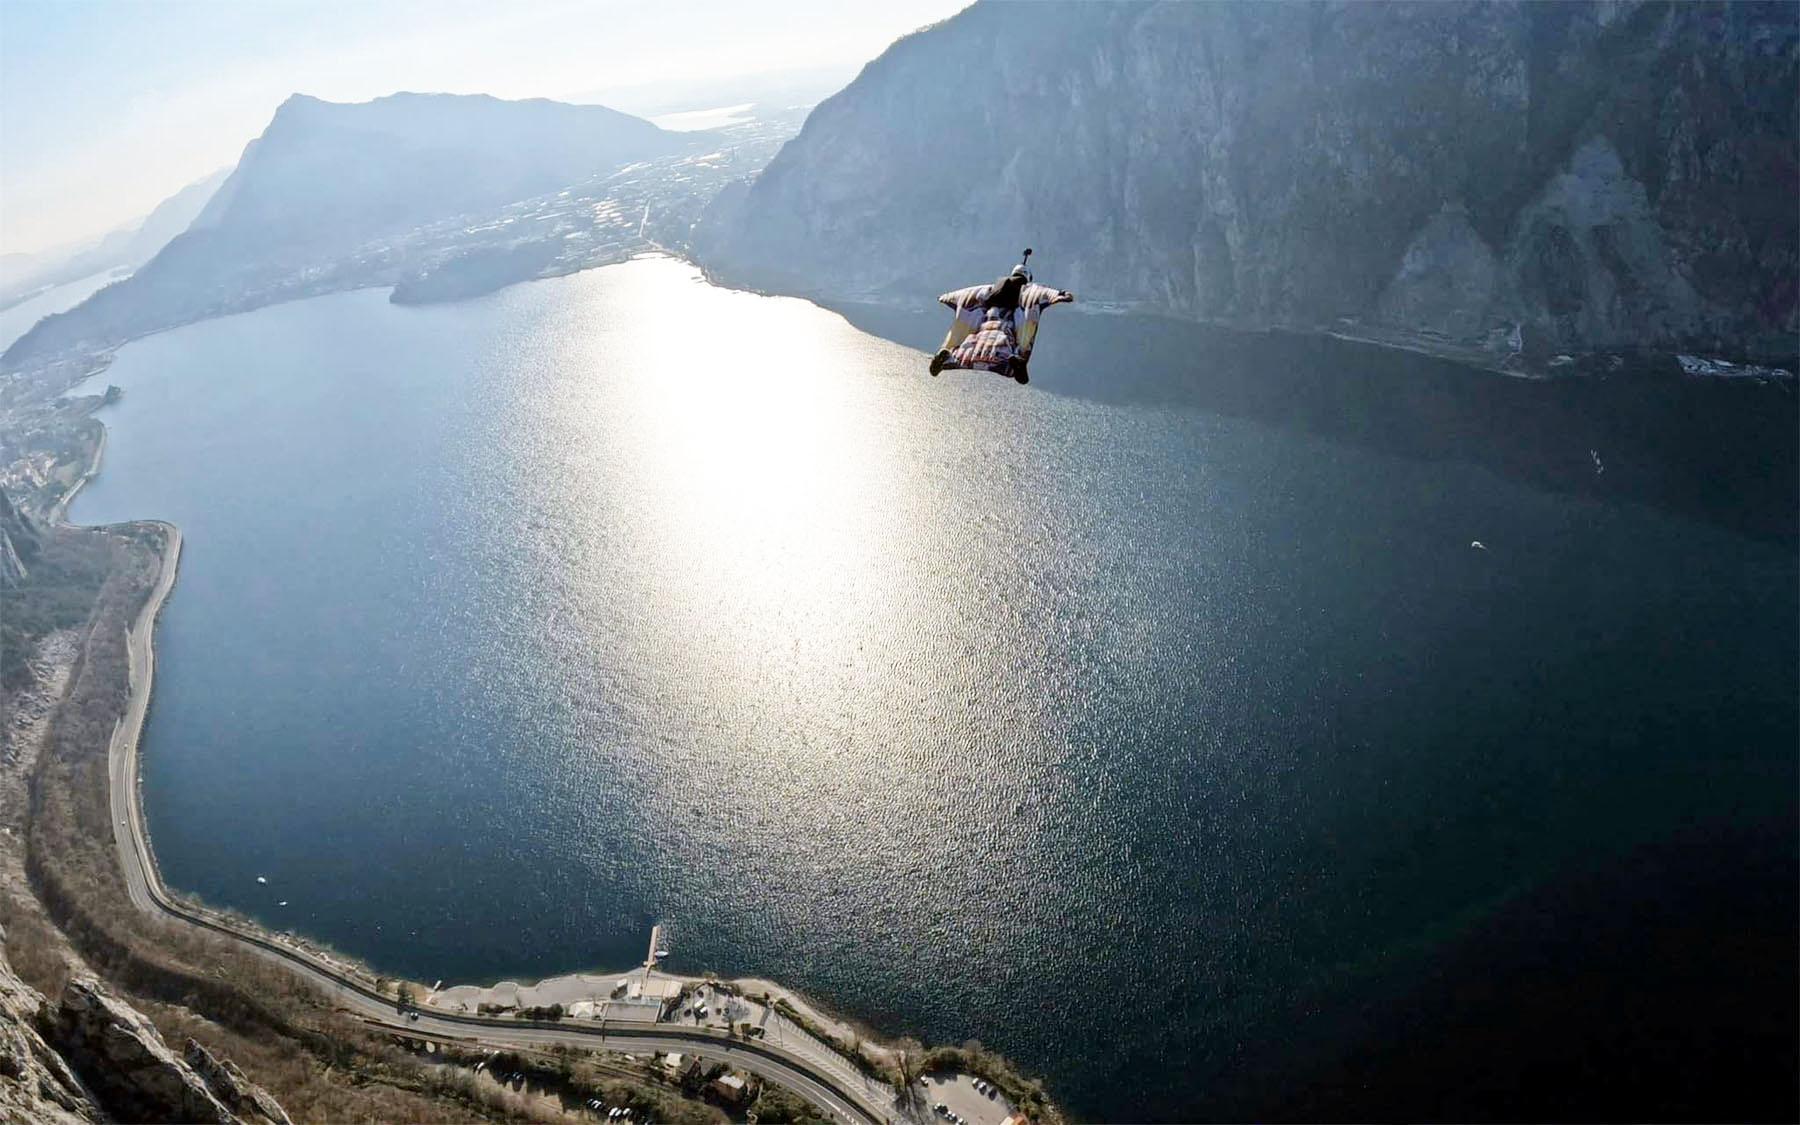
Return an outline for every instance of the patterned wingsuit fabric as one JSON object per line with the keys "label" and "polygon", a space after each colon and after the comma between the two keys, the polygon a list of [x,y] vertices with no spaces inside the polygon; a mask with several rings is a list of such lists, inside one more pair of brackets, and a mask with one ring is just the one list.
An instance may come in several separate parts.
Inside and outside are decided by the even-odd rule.
{"label": "patterned wingsuit fabric", "polygon": [[1061,295],[1059,290],[1033,283],[1025,286],[1021,293],[1019,309],[1009,312],[984,308],[984,303],[997,287],[992,283],[960,289],[940,296],[938,301],[954,310],[955,317],[970,329],[970,334],[954,347],[944,369],[965,369],[1007,373],[1013,359],[1028,360],[1038,321],[1044,309],[1057,302]]}

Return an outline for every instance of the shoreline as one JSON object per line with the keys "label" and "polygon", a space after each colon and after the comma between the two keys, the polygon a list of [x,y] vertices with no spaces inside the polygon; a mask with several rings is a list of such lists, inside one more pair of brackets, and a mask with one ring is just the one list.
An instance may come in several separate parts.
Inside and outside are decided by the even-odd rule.
{"label": "shoreline", "polygon": [[58,500],[47,514],[50,524],[82,527],[66,519],[66,512],[82,489],[97,476],[101,468],[109,436],[107,427],[96,419],[95,423],[99,428],[99,438],[87,467]]}
{"label": "shoreline", "polygon": [[[561,1011],[454,1012],[414,1005],[411,998],[429,992],[422,983],[380,976],[367,963],[318,945],[295,931],[280,932],[228,909],[214,908],[171,890],[163,881],[147,825],[141,782],[141,742],[155,688],[155,628],[178,579],[184,538],[179,526],[166,520],[142,519],[87,525],[67,519],[72,502],[101,471],[109,433],[104,421],[92,420],[97,429],[82,470],[43,512],[43,525],[56,530],[107,533],[130,544],[131,552],[155,551],[155,577],[124,625],[126,691],[123,705],[106,737],[106,813],[113,842],[112,851],[132,911],[206,932],[282,970],[313,989],[325,1007],[369,1030],[407,1042],[427,1039],[493,1051],[588,1051],[641,1056],[674,1053],[733,1067],[804,1098],[832,1122],[884,1125],[914,1117],[916,1106],[904,1068],[894,1068],[898,1052],[830,1015],[796,991],[767,981],[772,1003],[765,1008],[763,1029],[751,1035],[750,1024],[680,1023],[671,1011],[652,1022],[561,1019]],[[1050,1125],[1061,1121],[1061,1111],[1003,1059],[993,1058],[968,1066],[939,1062],[940,1072],[977,1074],[995,1069],[1018,1080]],[[726,983],[713,976],[678,978],[658,972],[690,989],[723,985],[745,996],[766,984],[757,977]],[[79,665],[92,639],[91,626],[74,659]]]}
{"label": "shoreline", "polygon": [[[115,839],[131,900],[140,910],[153,911],[157,904],[147,888],[152,884],[161,888],[161,878],[143,821],[138,764],[139,743],[147,716],[154,676],[153,629],[176,579],[183,539],[178,526],[162,521],[148,521],[163,530],[164,540],[157,582],[127,633],[129,691],[124,713],[115,725],[108,747],[109,802],[115,829]],[[131,878],[135,867],[140,879]]]}
{"label": "shoreline", "polygon": [[[772,1043],[736,1037],[728,1030],[661,1022],[638,1028],[452,1012],[428,1004],[409,1013],[399,986],[417,986],[417,994],[436,993],[418,982],[380,976],[363,961],[316,945],[297,932],[277,932],[254,920],[181,898],[163,883],[142,805],[140,745],[153,693],[155,627],[177,581],[184,540],[179,526],[159,519],[98,526],[154,528],[161,534],[157,579],[126,631],[129,687],[124,710],[115,723],[107,747],[108,806],[117,858],[132,906],[141,912],[211,931],[280,966],[318,988],[329,1002],[372,1027],[400,1034],[422,1034],[510,1049],[554,1047],[652,1053],[670,1048],[738,1067],[800,1094],[838,1120],[876,1124],[904,1116],[895,1086],[850,1064],[842,1041],[829,1041],[790,1020],[791,1034]],[[878,1063],[895,1052],[880,1039],[870,1040],[793,989],[755,977],[729,981],[658,973],[691,987],[725,982],[748,993],[752,986],[781,997],[817,1026],[848,1029],[853,1039],[872,1046]],[[70,501],[100,470],[107,428],[100,422],[101,436],[87,468],[51,510],[51,526],[91,529],[65,519]],[[542,983],[595,975],[580,972],[545,978]],[[395,987],[395,998],[381,988],[390,981]],[[640,965],[609,977],[644,971]]]}
{"label": "shoreline", "polygon": [[[88,526],[70,520],[67,513],[80,492],[101,473],[110,429],[98,419],[99,438],[84,470],[44,515],[50,525],[82,529],[138,525],[159,528],[164,536],[157,582],[128,630],[129,688],[125,712],[114,727],[109,746],[110,803],[121,863],[125,865],[134,904],[146,912],[156,912],[163,902],[177,901],[179,896],[164,884],[142,808],[140,746],[153,688],[155,658],[154,627],[176,582],[184,539],[178,525],[154,518]],[[203,908],[237,928],[253,930],[270,942],[301,945],[300,952],[332,963],[369,981],[404,979],[385,976],[359,958],[324,949],[295,932],[278,931],[230,910]],[[802,993],[765,977],[719,978],[720,981],[782,994],[812,1018],[826,1024],[848,1024]],[[471,985],[449,986],[482,989],[513,983],[523,990],[583,976],[619,978],[643,967],[637,964],[618,971],[579,969],[548,975],[530,984],[501,980],[490,986]],[[659,247],[626,260],[665,258],[700,268],[696,262]],[[82,378],[102,373],[116,355],[116,347],[105,352],[100,365]],[[695,984],[709,978],[659,972],[663,976]],[[143,891],[128,877],[134,863],[141,872]],[[551,280],[583,271],[523,280]]]}
{"label": "shoreline", "polygon": [[[182,543],[179,529],[164,522],[163,560],[155,591],[130,628],[130,694],[127,717],[114,732],[114,748],[108,752],[114,798],[112,805],[116,844],[123,864],[134,850],[145,886],[141,894],[132,883],[134,904],[145,910],[157,910],[155,890],[172,900],[178,896],[164,888],[142,806],[141,743],[154,669],[154,626],[176,580]],[[307,942],[303,934],[288,935],[263,924],[243,919],[228,923],[236,928],[253,930],[270,942],[292,949],[295,956],[320,960],[369,987],[378,977],[375,969],[347,957],[339,958]],[[95,419],[101,433],[87,469],[61,497],[56,510],[63,518],[87,483],[98,476],[109,437],[106,424]],[[143,843],[134,845],[118,834],[128,827]],[[695,264],[677,254],[644,255],[669,258],[691,267]],[[546,975],[539,985],[582,973]],[[208,909],[205,913],[220,920],[228,916],[223,911]],[[805,1006],[825,1017],[825,1010],[814,1003]],[[801,1004],[805,997],[783,988]],[[416,982],[422,995],[430,981]],[[116,795],[129,792],[130,799],[121,803]]]}
{"label": "shoreline", "polygon": [[[179,526],[157,518],[128,521],[128,525],[158,527],[164,536],[157,581],[127,632],[129,689],[124,713],[115,725],[108,748],[109,800],[119,858],[134,905],[150,914],[179,897],[163,881],[142,805],[140,745],[153,691],[155,664],[154,628],[177,580],[184,539]],[[657,970],[659,976],[695,986],[710,980],[780,996],[818,1024],[841,1029],[869,1043],[883,1054],[892,1054],[887,1035],[864,1036],[861,1028],[796,990],[770,979],[753,976],[731,978],[678,974]],[[328,950],[295,931],[279,931],[235,912],[194,904],[234,928],[251,930],[268,942],[295,947],[295,952],[318,959],[370,982],[404,979],[386,976],[360,958]],[[87,466],[47,513],[47,521],[56,526],[87,528],[122,525],[82,525],[67,519],[67,513],[80,492],[100,474],[109,437],[109,427],[95,418],[100,434]],[[634,965],[617,971],[578,969],[547,975],[529,983],[500,979],[492,985],[452,984],[448,988],[428,989],[424,982],[408,981],[433,996],[457,988],[483,992],[510,984],[522,992],[588,977],[612,981],[644,968]],[[659,250],[634,257],[665,258],[695,265],[678,255]]]}
{"label": "shoreline", "polygon": [[[174,900],[179,896],[163,885],[142,806],[140,753],[154,670],[154,627],[177,578],[182,541],[179,529],[162,521],[144,521],[140,526],[159,526],[165,536],[162,565],[154,591],[128,631],[130,686],[126,715],[115,729],[109,755],[113,799],[111,805],[121,864],[133,851],[145,886],[140,897],[136,884],[131,882],[134,904],[144,910],[158,910],[157,897]],[[375,970],[348,957],[337,957],[308,942],[302,934],[286,934],[245,918],[227,922],[234,929],[252,930],[268,941],[288,948],[294,956],[316,959],[365,984],[378,979]],[[86,471],[68,488],[53,510],[60,523],[86,484],[98,476],[109,437],[106,424],[95,419],[101,430]],[[799,1005],[819,1014],[819,1022],[842,1023],[826,1015],[819,1005],[806,1003],[803,995],[782,988]],[[549,975],[538,982],[538,986],[584,974],[578,972]],[[692,267],[695,263],[679,254],[643,254],[647,257],[665,257]],[[204,909],[209,916],[223,920],[229,916],[222,910]],[[130,843],[120,833],[128,829],[137,840]],[[199,909],[197,904],[186,900],[182,905]],[[809,300],[818,307],[838,311]]]}
{"label": "shoreline", "polygon": [[[157,581],[128,631],[129,689],[125,712],[114,726],[108,753],[110,798],[117,848],[132,900],[139,909],[153,913],[180,899],[163,881],[143,811],[140,760],[140,745],[153,691],[155,660],[154,627],[176,582],[184,539],[178,526],[163,520],[135,521],[161,529],[165,538]],[[254,932],[267,942],[293,947],[296,954],[315,958],[369,981],[406,979],[384,976],[360,959],[326,951],[301,937],[297,944],[286,934],[239,915],[198,907],[219,917],[221,924]],[[780,995],[817,1022],[851,1027],[846,1019],[832,1014],[804,994],[778,982],[755,976],[728,978],[657,971],[656,977],[694,985],[714,982]],[[421,988],[432,996],[460,989],[484,992],[509,986],[520,993],[589,978],[596,988],[645,969],[642,964],[615,971],[576,970],[550,975],[528,984],[503,979],[490,986],[454,984],[444,988]]]}
{"label": "shoreline", "polygon": [[730,1035],[662,1025],[633,1029],[565,1025],[550,1021],[417,1011],[406,1019],[406,1004],[382,993],[365,966],[292,943],[254,922],[217,916],[180,902],[163,885],[143,819],[138,771],[140,739],[154,681],[154,625],[176,581],[182,540],[179,528],[165,521],[141,521],[162,530],[164,536],[158,580],[127,633],[130,687],[125,712],[115,725],[108,747],[109,802],[117,852],[133,906],[194,925],[236,942],[306,979],[344,1010],[375,1027],[406,1034],[428,1034],[513,1048],[573,1047],[587,1049],[653,1051],[670,1047],[738,1066],[795,1091],[843,1120],[879,1123],[890,1119],[895,1109],[894,1090],[885,1083],[840,1072],[817,1055],[774,1045],[734,1040]]}

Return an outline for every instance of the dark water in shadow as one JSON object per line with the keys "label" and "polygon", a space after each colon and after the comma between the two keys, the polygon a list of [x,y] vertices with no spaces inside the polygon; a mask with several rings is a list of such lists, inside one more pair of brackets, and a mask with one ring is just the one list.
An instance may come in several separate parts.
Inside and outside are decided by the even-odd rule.
{"label": "dark water in shadow", "polygon": [[[1246,1115],[1299,1120],[1395,1119],[1406,1120],[1703,1120],[1784,1116],[1796,1082],[1792,997],[1800,987],[1793,942],[1800,871],[1791,821],[1753,825],[1699,824],[1609,862],[1572,872],[1502,905],[1494,914],[1438,951],[1418,977],[1369,981],[1358,997],[1313,1016],[1294,1013],[1303,1035],[1254,1050],[1231,1095]],[[1313,1052],[1307,1064],[1294,1066],[1296,1050]]]}
{"label": "dark water in shadow", "polygon": [[[163,618],[143,780],[153,842],[171,883],[421,979],[471,982],[631,964],[653,919],[675,920],[675,968],[775,976],[889,1032],[991,1043],[1042,1074],[1082,1117],[1113,1120],[1446,1117],[1794,1116],[1797,561],[1790,547],[1656,507],[1552,489],[1469,459],[1415,455],[1190,401],[1111,401],[976,378],[929,380],[919,353],[864,334],[814,306],[711,289],[671,262],[637,262],[438,308],[395,308],[378,291],[330,296],[185,328],[125,348],[107,378],[122,385],[104,469],[74,519],[170,518],[187,533],[182,574]],[[1130,365],[1082,371],[1044,351],[1041,386],[1121,387]],[[1050,322],[1045,348],[1076,339],[1071,322]]]}
{"label": "dark water in shadow", "polygon": [[[1083,316],[1058,309],[1047,312],[1031,378],[1043,390],[1113,404],[1183,406],[1255,420],[1404,457],[1479,465],[1518,481],[1575,495],[1648,503],[1788,546],[1800,543],[1800,399],[1792,385],[1686,378],[1646,359],[1615,375],[1529,380],[1476,371],[1447,361],[1327,337],[1238,331],[1149,316]],[[884,306],[833,306],[862,330],[929,352],[942,338],[944,318],[931,311],[906,311]]]}

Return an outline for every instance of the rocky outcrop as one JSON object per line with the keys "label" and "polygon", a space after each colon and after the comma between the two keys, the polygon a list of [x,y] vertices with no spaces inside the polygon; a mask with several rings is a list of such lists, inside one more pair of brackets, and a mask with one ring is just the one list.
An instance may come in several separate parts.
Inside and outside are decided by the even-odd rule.
{"label": "rocky outcrop", "polygon": [[229,1060],[220,1060],[195,1040],[189,1037],[184,1050],[183,1059],[202,1079],[213,1093],[236,1115],[247,1122],[265,1122],[269,1125],[292,1125],[285,1111],[268,1093],[252,1082]]}
{"label": "rocky outcrop", "polygon": [[532,278],[553,267],[563,249],[560,240],[537,240],[500,247],[480,248],[454,257],[426,271],[410,274],[399,279],[389,296],[394,304],[413,305],[461,300],[494,291],[507,285]]}
{"label": "rocky outcrop", "polygon": [[276,1103],[228,1064],[221,1064],[201,1050],[202,1062],[213,1077],[173,1053],[147,1018],[108,993],[92,976],[78,976],[69,982],[54,1010],[46,1007],[39,1021],[45,1039],[55,1044],[113,1117],[129,1121],[171,1121],[227,1124],[263,1120],[283,1125],[288,1121]]}
{"label": "rocky outcrop", "polygon": [[0,1121],[8,1125],[32,1123],[47,1125],[71,1125],[106,1119],[63,1058],[45,1040],[35,1026],[44,1003],[43,996],[19,979],[4,960],[0,960]]}
{"label": "rocky outcrop", "polygon": [[0,490],[0,589],[16,587],[28,574],[28,563],[38,554],[42,541],[42,530]]}
{"label": "rocky outcrop", "polygon": [[1795,90],[1800,84],[1800,10],[1787,3],[1306,3],[980,4],[897,43],[818,109],[745,195],[723,199],[695,241],[705,263],[725,280],[807,294],[921,297],[997,275],[1025,244],[1036,247],[1044,279],[1093,300],[1224,324],[1437,339],[1499,355],[1649,347],[1744,356],[1790,356],[1800,324],[1800,229]]}
{"label": "rocky outcrop", "polygon": [[220,1060],[190,1038],[183,1057],[174,1056],[148,1018],[111,995],[90,975],[71,979],[54,1008],[41,994],[18,978],[0,957],[0,1125],[68,1125],[109,1120],[157,1122],[171,1121],[253,1125],[293,1125],[279,1103],[228,1060]]}

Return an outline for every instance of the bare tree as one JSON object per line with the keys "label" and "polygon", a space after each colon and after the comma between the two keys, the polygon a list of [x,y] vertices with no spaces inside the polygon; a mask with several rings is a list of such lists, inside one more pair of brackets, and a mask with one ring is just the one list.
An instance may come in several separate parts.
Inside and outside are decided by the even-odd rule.
{"label": "bare tree", "polygon": [[923,1102],[923,1093],[918,1081],[922,1073],[925,1056],[922,1043],[915,1038],[907,1037],[898,1041],[893,1048],[894,1063],[900,1088],[899,1101],[904,1107],[915,1108]]}

